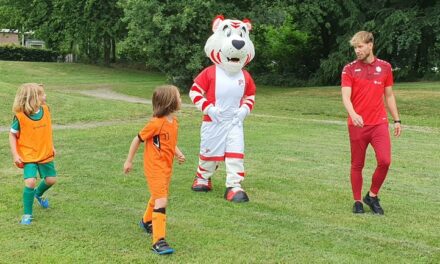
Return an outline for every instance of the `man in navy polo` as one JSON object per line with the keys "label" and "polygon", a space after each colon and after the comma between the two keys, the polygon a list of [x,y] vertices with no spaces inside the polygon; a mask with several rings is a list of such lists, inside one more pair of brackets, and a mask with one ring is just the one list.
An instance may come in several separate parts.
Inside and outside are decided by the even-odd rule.
{"label": "man in navy polo", "polygon": [[344,106],[348,113],[348,127],[351,150],[351,182],[354,202],[353,213],[364,213],[362,198],[362,187],[363,179],[362,175],[367,147],[371,144],[376,154],[377,166],[372,177],[371,187],[363,199],[364,203],[368,205],[375,214],[383,215],[384,211],[379,203],[378,193],[386,177],[391,161],[391,147],[388,120],[386,108],[387,107],[394,121],[394,136],[399,137],[402,130],[393,90],[393,76],[390,64],[375,57],[373,53],[374,38],[372,32],[360,31],[355,34],[349,42],[353,46],[357,59],[345,66],[342,72],[341,82],[342,98]]}

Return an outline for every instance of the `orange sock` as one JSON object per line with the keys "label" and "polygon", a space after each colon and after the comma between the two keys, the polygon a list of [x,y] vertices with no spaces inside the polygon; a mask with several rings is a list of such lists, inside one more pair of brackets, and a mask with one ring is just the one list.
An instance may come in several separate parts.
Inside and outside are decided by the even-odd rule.
{"label": "orange sock", "polygon": [[166,230],[166,219],[165,208],[160,208],[158,209],[154,209],[153,213],[152,214],[153,236],[153,244],[155,244],[159,239],[164,238],[165,238]]}
{"label": "orange sock", "polygon": [[147,205],[147,207],[143,216],[143,221],[144,223],[151,222],[152,220],[152,215],[154,207],[154,201],[151,197]]}

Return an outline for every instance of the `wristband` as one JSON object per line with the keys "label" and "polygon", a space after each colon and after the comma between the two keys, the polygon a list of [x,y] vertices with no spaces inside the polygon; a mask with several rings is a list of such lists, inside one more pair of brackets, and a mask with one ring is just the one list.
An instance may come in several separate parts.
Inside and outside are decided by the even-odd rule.
{"label": "wristband", "polygon": [[395,125],[397,123],[401,124],[401,120],[394,120]]}

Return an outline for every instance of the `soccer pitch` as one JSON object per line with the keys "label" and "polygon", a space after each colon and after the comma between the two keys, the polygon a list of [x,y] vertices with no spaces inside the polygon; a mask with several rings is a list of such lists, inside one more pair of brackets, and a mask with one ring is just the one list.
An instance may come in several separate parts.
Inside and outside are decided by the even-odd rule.
{"label": "soccer pitch", "polygon": [[[176,252],[169,256],[157,256],[149,251],[151,238],[137,226],[147,203],[148,193],[142,169],[142,151],[138,151],[132,173],[125,177],[121,170],[131,141],[151,115],[151,105],[125,101],[122,95],[150,99],[155,86],[165,83],[164,77],[158,74],[74,64],[9,62],[0,61],[0,219],[0,263],[286,263],[440,263],[440,154],[440,83],[397,83],[394,89],[404,131],[399,139],[392,138],[392,164],[380,196],[385,216],[373,216],[367,208],[365,215],[353,215],[349,171],[350,155],[347,129],[345,123],[346,113],[342,105],[339,87],[285,88],[257,86],[256,107],[245,123],[245,164],[247,175],[243,183],[251,202],[244,204],[229,203],[223,199],[225,176],[223,163],[213,178],[214,191],[208,193],[195,193],[190,190],[198,159],[201,113],[192,107],[184,107],[179,114],[179,146],[188,159],[184,165],[175,164],[169,199],[167,239]],[[11,109],[17,87],[24,82],[44,83],[53,121],[58,182],[47,194],[52,207],[44,211],[34,203],[34,220],[31,226],[22,226],[18,223],[22,213],[22,171],[13,166],[8,144],[8,128],[13,116]],[[364,174],[364,193],[368,190],[375,165],[374,152],[369,147]],[[109,91],[121,97],[100,98],[80,93],[87,91]],[[183,103],[190,103],[188,96],[182,93]]]}

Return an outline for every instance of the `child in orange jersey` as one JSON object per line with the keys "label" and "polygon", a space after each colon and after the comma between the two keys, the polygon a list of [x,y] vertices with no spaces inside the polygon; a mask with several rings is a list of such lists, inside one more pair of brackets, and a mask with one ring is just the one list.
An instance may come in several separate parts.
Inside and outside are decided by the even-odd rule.
{"label": "child in orange jersey", "polygon": [[145,142],[144,159],[144,171],[150,192],[150,198],[146,210],[142,219],[139,224],[147,233],[152,233],[153,239],[153,244],[152,248],[153,252],[161,255],[174,253],[174,251],[165,240],[166,220],[166,211],[168,192],[172,171],[174,157],[177,157],[179,164],[185,162],[185,157],[177,146],[178,130],[178,123],[174,113],[180,109],[181,105],[181,101],[180,94],[177,87],[169,85],[156,87],[152,98],[153,110],[153,117],[132,141],[127,158],[124,164],[124,172],[127,173],[131,171],[133,158],[141,142]]}
{"label": "child in orange jersey", "polygon": [[[13,160],[17,167],[23,168],[24,180],[25,186],[23,192],[23,198],[24,214],[21,220],[21,224],[28,225],[33,221],[32,212],[34,197],[42,208],[49,208],[49,203],[47,199],[42,198],[43,193],[56,183],[56,172],[54,162],[55,151],[52,138],[51,115],[48,107],[45,103],[47,98],[42,85],[34,83],[27,83],[20,86],[16,95],[13,106],[14,117],[9,134],[10,147]],[[36,189],[37,170],[42,180]]]}

